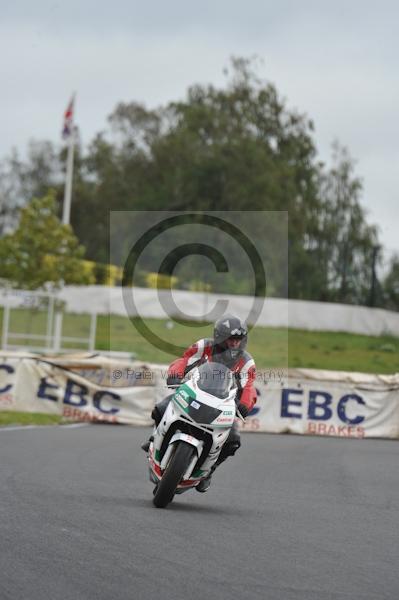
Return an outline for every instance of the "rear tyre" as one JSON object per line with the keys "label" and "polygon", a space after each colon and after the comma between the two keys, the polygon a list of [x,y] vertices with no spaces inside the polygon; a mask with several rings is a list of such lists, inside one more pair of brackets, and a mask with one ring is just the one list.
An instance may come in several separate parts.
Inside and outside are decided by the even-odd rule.
{"label": "rear tyre", "polygon": [[154,505],[159,508],[164,508],[172,501],[177,487],[190,463],[194,452],[193,446],[184,442],[178,442],[176,448],[156,489],[153,500]]}

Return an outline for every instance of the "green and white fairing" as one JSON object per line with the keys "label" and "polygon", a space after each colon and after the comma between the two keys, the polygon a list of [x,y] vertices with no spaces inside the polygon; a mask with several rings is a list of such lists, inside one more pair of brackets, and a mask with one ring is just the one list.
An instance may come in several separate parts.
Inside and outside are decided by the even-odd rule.
{"label": "green and white fairing", "polygon": [[195,423],[204,425],[212,424],[213,427],[231,427],[234,421],[235,413],[234,393],[232,399],[228,397],[222,403],[220,398],[214,396],[199,387],[198,383],[195,380],[181,385],[176,391],[172,399],[179,409],[191,418]]}

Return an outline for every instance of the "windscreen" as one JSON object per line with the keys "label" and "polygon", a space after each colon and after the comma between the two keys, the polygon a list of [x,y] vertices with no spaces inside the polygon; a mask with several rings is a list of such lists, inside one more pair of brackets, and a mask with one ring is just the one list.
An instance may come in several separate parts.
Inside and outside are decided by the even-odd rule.
{"label": "windscreen", "polygon": [[231,370],[219,363],[205,363],[198,368],[199,376],[197,382],[198,388],[212,395],[222,399],[227,398],[231,389],[234,384],[234,375]]}

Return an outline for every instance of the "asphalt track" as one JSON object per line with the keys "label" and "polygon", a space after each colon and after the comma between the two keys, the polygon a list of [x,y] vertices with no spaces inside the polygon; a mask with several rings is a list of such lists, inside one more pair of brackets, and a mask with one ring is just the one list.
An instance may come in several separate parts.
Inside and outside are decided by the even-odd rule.
{"label": "asphalt track", "polygon": [[149,430],[119,426],[92,425],[80,428],[56,427],[0,431],[0,521],[0,600],[98,600],[202,600],[206,599],[335,600],[399,600],[399,442],[378,440],[351,440],[253,434],[244,434],[240,453],[220,468],[208,493],[187,492],[165,510],[153,508],[144,454],[139,447]]}

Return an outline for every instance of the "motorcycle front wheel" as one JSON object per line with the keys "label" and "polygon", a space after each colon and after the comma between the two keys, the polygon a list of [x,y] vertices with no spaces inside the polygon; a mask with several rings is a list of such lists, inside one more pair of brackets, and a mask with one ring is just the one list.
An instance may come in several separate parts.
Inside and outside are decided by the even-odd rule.
{"label": "motorcycle front wheel", "polygon": [[153,497],[153,502],[156,507],[163,508],[172,501],[177,487],[190,463],[193,456],[194,448],[185,442],[180,441],[177,444],[174,452],[163,474],[162,478],[159,482]]}

